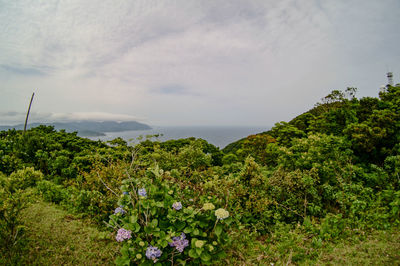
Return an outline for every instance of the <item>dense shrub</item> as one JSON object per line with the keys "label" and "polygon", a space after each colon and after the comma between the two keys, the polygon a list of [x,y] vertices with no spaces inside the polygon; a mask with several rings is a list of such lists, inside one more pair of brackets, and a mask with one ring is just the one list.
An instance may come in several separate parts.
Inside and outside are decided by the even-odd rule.
{"label": "dense shrub", "polygon": [[212,198],[207,201],[199,208],[197,203],[191,202],[175,183],[164,179],[162,170],[157,168],[147,170],[146,175],[140,178],[132,178],[122,181],[121,196],[114,214],[110,216],[109,224],[117,230],[116,240],[123,243],[121,250],[122,255],[116,262],[120,265],[129,265],[132,260],[135,264],[150,265],[156,263],[160,265],[172,265],[176,263],[185,264],[213,264],[226,256],[223,247],[230,240],[225,228],[232,221],[227,211],[214,204]]}
{"label": "dense shrub", "polygon": [[27,207],[31,197],[30,193],[23,190],[20,188],[25,186],[18,177],[21,173],[14,174],[13,177],[5,177],[0,172],[0,252],[2,255],[0,258],[0,264],[17,264],[20,250],[24,245],[26,241],[24,234],[25,228],[22,223],[20,215],[22,210]]}
{"label": "dense shrub", "polygon": [[[400,224],[400,128],[399,87],[389,87],[378,99],[364,98],[358,101],[354,96],[355,89],[351,88],[344,92],[334,91],[313,109],[288,122],[277,123],[270,131],[248,137],[227,147],[226,154],[204,140],[192,138],[162,142],[146,140],[132,147],[121,139],[104,143],[91,141],[63,131],[57,132],[51,127],[39,127],[25,132],[11,130],[0,133],[0,171],[10,176],[0,178],[1,205],[2,240],[19,234],[18,213],[23,206],[24,189],[35,187],[45,200],[57,203],[74,213],[88,216],[99,223],[109,217],[109,225],[117,231],[117,240],[123,243],[118,264],[138,263],[143,264],[163,263],[200,264],[220,263],[231,236],[235,236],[241,230],[275,244],[279,254],[284,254],[289,248],[294,251],[292,262],[300,262],[308,256],[318,256],[317,250],[327,241],[333,241],[361,230],[389,229]],[[299,246],[303,240],[313,246],[311,251]],[[229,218],[217,219],[217,215],[226,215],[229,211]],[[4,217],[15,217],[9,221]],[[114,208],[114,215],[108,216]]]}
{"label": "dense shrub", "polygon": [[44,200],[51,202],[57,203],[58,204],[67,199],[68,197],[67,190],[61,185],[54,184],[53,182],[45,180],[41,180],[43,181],[38,182],[36,189],[40,193]]}
{"label": "dense shrub", "polygon": [[43,179],[43,175],[40,171],[36,171],[33,167],[28,167],[23,169],[22,169],[12,173],[9,178],[9,182],[13,183],[12,185],[13,189],[25,189],[29,187],[34,187],[37,183]]}

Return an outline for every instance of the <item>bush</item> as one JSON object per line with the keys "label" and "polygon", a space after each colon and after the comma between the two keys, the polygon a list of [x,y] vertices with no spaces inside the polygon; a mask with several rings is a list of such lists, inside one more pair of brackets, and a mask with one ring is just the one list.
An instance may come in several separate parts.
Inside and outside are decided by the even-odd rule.
{"label": "bush", "polygon": [[38,182],[36,189],[42,195],[43,199],[49,202],[53,202],[58,204],[67,199],[68,198],[68,194],[66,189],[61,185],[57,185],[50,181],[45,180],[41,180],[43,181]]}
{"label": "bush", "polygon": [[20,215],[21,211],[26,208],[30,198],[30,193],[24,191],[19,188],[21,184],[15,182],[15,178],[0,176],[0,182],[2,186],[0,188],[0,250],[4,257],[0,259],[0,263],[11,264],[17,263],[18,258],[17,254],[24,244],[24,233],[25,229],[21,222]]}
{"label": "bush", "polygon": [[229,237],[225,230],[226,226],[232,222],[228,212],[221,208],[217,209],[216,202],[210,199],[200,207],[186,198],[184,194],[174,182],[169,182],[163,179],[163,171],[157,168],[147,170],[145,177],[125,179],[122,183],[122,194],[118,203],[120,207],[116,208],[114,214],[110,216],[109,224],[118,231],[116,240],[122,242],[121,257],[116,260],[118,265],[129,265],[130,261],[143,265],[151,265],[155,262],[159,265],[182,264],[213,264],[226,256],[222,246],[229,242]]}
{"label": "bush", "polygon": [[12,173],[9,177],[9,182],[13,190],[14,189],[25,189],[29,187],[33,187],[37,184],[36,183],[43,179],[43,175],[40,171],[36,171],[33,167],[28,167],[21,170],[17,170],[17,171]]}

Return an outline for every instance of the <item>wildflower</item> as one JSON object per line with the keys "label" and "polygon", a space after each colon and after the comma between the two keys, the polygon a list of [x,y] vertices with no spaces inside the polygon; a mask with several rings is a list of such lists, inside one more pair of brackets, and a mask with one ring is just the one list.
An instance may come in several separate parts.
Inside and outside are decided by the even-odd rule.
{"label": "wildflower", "polygon": [[170,195],[174,194],[173,193],[173,190],[169,190],[168,193]]}
{"label": "wildflower", "polygon": [[203,206],[203,210],[211,210],[215,209],[215,207],[213,203],[205,203]]}
{"label": "wildflower", "polygon": [[211,245],[209,245],[208,248],[209,248],[209,252],[212,252],[214,249],[215,248]]}
{"label": "wildflower", "polygon": [[114,214],[121,214],[122,215],[126,213],[126,211],[121,207],[117,207],[114,212]]}
{"label": "wildflower", "polygon": [[221,220],[226,218],[229,217],[229,212],[222,208],[219,208],[219,209],[215,211],[215,215],[217,218],[217,219]]}
{"label": "wildflower", "polygon": [[161,250],[156,247],[154,247],[150,245],[149,246],[146,251],[146,256],[148,259],[152,259],[154,262],[161,256],[162,252]]}
{"label": "wildflower", "polygon": [[182,234],[178,237],[173,237],[172,240],[174,241],[170,242],[169,241],[169,245],[172,247],[175,247],[179,252],[183,252],[184,248],[188,246],[189,245],[189,241],[186,239],[186,235],[184,233],[180,233]]}
{"label": "wildflower", "polygon": [[142,188],[138,190],[138,195],[142,197],[147,197],[147,193],[145,188]]}
{"label": "wildflower", "polygon": [[182,205],[181,202],[176,202],[172,204],[172,208],[174,208],[176,210],[181,210],[182,209]]}
{"label": "wildflower", "polygon": [[140,241],[139,244],[142,248],[145,244],[143,241]]}
{"label": "wildflower", "polygon": [[119,229],[117,233],[116,240],[119,242],[121,242],[127,239],[130,239],[131,237],[131,231],[129,230],[127,230],[123,228],[122,228],[120,229]]}
{"label": "wildflower", "polygon": [[139,259],[143,258],[142,257],[142,255],[140,254],[136,254],[136,258]]}
{"label": "wildflower", "polygon": [[198,240],[195,242],[195,246],[198,248],[202,248],[205,243],[206,242],[202,240]]}
{"label": "wildflower", "polygon": [[123,195],[129,195],[129,192],[123,192]]}

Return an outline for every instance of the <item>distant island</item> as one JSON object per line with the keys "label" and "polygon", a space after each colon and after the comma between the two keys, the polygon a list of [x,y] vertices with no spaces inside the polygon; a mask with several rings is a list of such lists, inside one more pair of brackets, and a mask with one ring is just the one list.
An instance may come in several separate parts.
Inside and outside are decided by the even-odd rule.
{"label": "distant island", "polygon": [[[65,122],[43,123],[31,123],[26,127],[31,128],[36,127],[40,125],[53,126],[57,130],[65,129],[68,132],[78,132],[79,136],[87,137],[100,136],[105,136],[104,132],[118,132],[134,130],[148,130],[152,128],[146,124],[133,121],[124,122],[106,121],[101,122],[91,121],[77,121],[75,122]],[[11,129],[22,130],[25,126],[22,124],[11,126],[0,126],[0,131],[5,130]]]}

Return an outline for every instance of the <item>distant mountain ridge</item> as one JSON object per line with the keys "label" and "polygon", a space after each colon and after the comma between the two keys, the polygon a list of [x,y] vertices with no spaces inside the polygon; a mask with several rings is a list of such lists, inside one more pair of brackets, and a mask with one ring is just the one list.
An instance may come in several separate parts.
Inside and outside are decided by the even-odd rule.
{"label": "distant mountain ridge", "polygon": [[[152,128],[148,125],[134,121],[121,122],[111,121],[95,122],[97,121],[76,121],[72,122],[65,122],[43,123],[32,123],[28,124],[27,128],[31,128],[36,127],[40,125],[53,126],[57,130],[65,129],[68,132],[78,132],[78,135],[83,136],[104,136],[104,132],[117,132],[133,130],[147,130]],[[17,130],[22,130],[25,126],[22,124],[12,126],[0,126],[0,130],[6,130],[15,128]]]}

